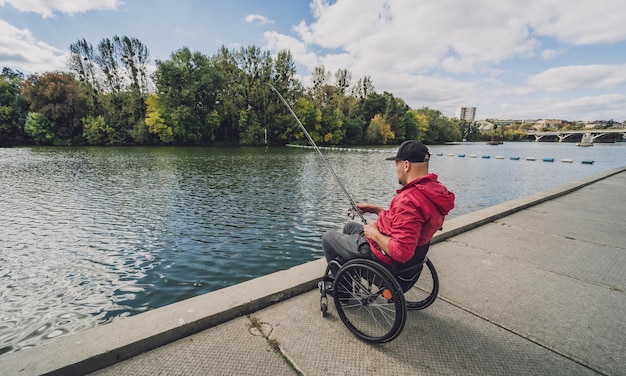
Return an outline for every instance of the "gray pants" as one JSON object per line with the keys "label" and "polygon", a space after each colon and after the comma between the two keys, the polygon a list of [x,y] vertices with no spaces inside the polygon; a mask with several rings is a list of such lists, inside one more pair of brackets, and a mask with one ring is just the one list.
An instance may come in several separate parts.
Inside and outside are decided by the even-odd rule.
{"label": "gray pants", "polygon": [[363,224],[356,222],[349,222],[344,225],[343,232],[338,232],[334,231],[325,233],[322,237],[322,247],[326,258],[328,262],[337,258],[341,264],[352,259],[359,258],[365,258],[377,260],[371,250],[368,242],[364,235]]}

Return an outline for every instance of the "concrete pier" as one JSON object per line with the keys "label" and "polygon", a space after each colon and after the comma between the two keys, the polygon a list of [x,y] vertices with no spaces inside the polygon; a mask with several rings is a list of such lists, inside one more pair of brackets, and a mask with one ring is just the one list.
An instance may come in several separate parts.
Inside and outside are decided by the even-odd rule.
{"label": "concrete pier", "polygon": [[46,345],[0,356],[0,375],[81,374],[112,375],[423,375],[626,375],[626,199],[626,167],[449,220],[434,240],[429,256],[437,269],[441,283],[439,297],[432,306],[422,311],[409,311],[406,326],[398,338],[388,344],[374,345],[360,341],[345,328],[331,303],[330,316],[322,318],[316,284],[324,270],[325,261],[318,260],[175,304],[127,318],[71,336],[57,339]]}

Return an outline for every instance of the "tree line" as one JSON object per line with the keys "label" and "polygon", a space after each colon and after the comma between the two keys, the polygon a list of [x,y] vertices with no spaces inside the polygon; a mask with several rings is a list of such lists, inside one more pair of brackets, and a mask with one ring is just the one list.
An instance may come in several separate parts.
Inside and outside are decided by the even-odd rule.
{"label": "tree line", "polygon": [[4,67],[0,76],[0,146],[23,145],[166,145],[193,146],[232,145],[283,145],[287,143],[306,143],[306,138],[293,116],[271,89],[268,83],[274,86],[288,102],[316,143],[330,145],[398,144],[407,139],[416,139],[429,144],[478,139],[479,133],[475,125],[444,116],[440,111],[428,108],[412,109],[401,99],[388,92],[377,93],[369,76],[354,80],[350,71],[343,69],[331,73],[322,64],[314,69],[311,86],[306,89],[298,79],[294,60],[289,50],[280,51],[275,56],[254,46],[231,49],[222,46],[212,57],[185,47],[172,53],[168,60],[157,60],[155,73],[148,75],[149,51],[142,42],[134,38],[116,36],[103,39],[96,47],[82,38],[69,47],[68,72],[47,72],[26,77],[20,72]]}

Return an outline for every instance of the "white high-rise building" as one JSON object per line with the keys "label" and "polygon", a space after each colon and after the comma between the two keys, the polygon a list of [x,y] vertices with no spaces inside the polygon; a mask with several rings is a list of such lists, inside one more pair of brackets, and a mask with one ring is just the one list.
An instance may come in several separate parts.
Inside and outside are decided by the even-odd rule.
{"label": "white high-rise building", "polygon": [[458,107],[456,113],[456,117],[460,120],[464,120],[469,122],[473,122],[475,120],[476,108],[477,107]]}

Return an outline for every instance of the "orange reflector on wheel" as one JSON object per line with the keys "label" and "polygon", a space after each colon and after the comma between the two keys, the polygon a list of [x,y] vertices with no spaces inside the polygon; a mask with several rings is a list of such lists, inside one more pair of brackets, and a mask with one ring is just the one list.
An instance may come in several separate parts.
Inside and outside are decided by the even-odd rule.
{"label": "orange reflector on wheel", "polygon": [[385,289],[382,291],[382,295],[385,299],[390,300],[392,299],[392,293],[389,289]]}

